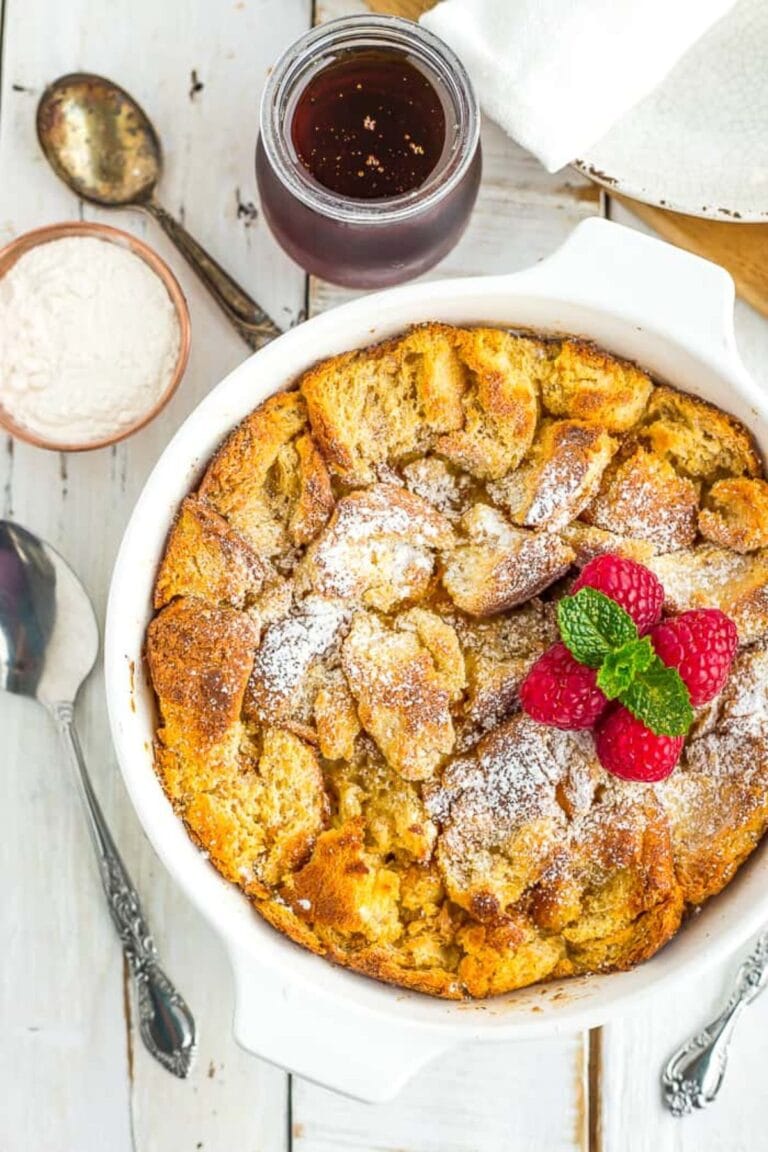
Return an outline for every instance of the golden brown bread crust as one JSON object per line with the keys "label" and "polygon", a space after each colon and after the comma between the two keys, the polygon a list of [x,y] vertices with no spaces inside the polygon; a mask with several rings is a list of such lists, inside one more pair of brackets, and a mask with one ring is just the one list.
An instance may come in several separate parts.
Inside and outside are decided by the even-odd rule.
{"label": "golden brown bread crust", "polygon": [[484,479],[498,479],[517,466],[531,445],[536,427],[538,403],[537,374],[545,353],[542,344],[529,339],[515,337],[498,329],[454,330],[455,350],[465,370],[465,383],[461,394],[462,422],[460,427],[439,437],[433,446],[437,452],[472,475]]}
{"label": "golden brown bread crust", "polygon": [[489,617],[522,604],[542,592],[566,573],[575,557],[573,550],[557,535],[544,532],[538,533],[512,527],[499,512],[487,505],[477,503],[462,519],[463,534],[454,545],[443,553],[441,581],[456,607],[470,616]]}
{"label": "golden brown bread crust", "polygon": [[612,779],[604,785],[593,778],[596,788],[588,808],[573,813],[565,841],[558,843],[555,856],[532,898],[532,917],[540,928],[561,933],[566,944],[568,961],[574,973],[628,968],[653,954],[678,928],[685,904],[676,875],[671,840],[663,809],[652,789],[641,790]]}
{"label": "golden brown bread crust", "polygon": [[531,450],[521,466],[507,475],[503,480],[488,488],[494,500],[507,512],[513,522],[524,527],[556,529],[577,518],[597,492],[603,474],[618,444],[598,425],[576,420],[542,420]]}
{"label": "golden brown bread crust", "polygon": [[169,791],[176,797],[210,787],[237,760],[243,729],[241,718],[242,705],[256,650],[257,637],[253,624],[247,616],[229,608],[215,608],[195,598],[179,598],[166,607],[152,620],[147,633],[147,662],[160,708],[161,724],[157,732],[158,755]]}
{"label": "golden brown bread crust", "polygon": [[676,869],[685,900],[696,905],[722,890],[757,844],[768,825],[768,788],[766,765],[768,758],[768,733],[764,720],[768,699],[768,645],[763,641],[738,653],[733,673],[720,698],[713,704],[689,740],[682,768],[659,791],[668,819],[676,860]]}
{"label": "golden brown bread crust", "polygon": [[278,724],[306,723],[310,718],[316,691],[323,673],[322,659],[337,646],[341,630],[350,615],[341,602],[312,594],[307,596],[281,617],[268,624],[262,633],[243,702],[244,718],[255,723]]}
{"label": "golden brown bread crust", "polygon": [[346,679],[340,668],[328,673],[313,701],[313,718],[317,734],[318,747],[323,757],[330,761],[353,759],[355,752],[355,741],[361,730],[354,699]]}
{"label": "golden brown bread crust", "polygon": [[350,602],[387,612],[404,601],[420,600],[425,594],[431,582],[437,550],[449,548],[454,540],[451,525],[437,510],[419,496],[390,481],[354,491],[340,500],[325,530],[319,533],[307,550],[297,569],[297,582],[302,589],[309,588],[322,596],[347,598]]}
{"label": "golden brown bread crust", "polygon": [[558,756],[578,758],[578,746],[574,741],[563,754],[560,749],[565,743],[560,734],[518,714],[482,739],[472,754],[448,764],[438,783],[424,788],[427,810],[442,830],[437,847],[437,862],[450,898],[480,921],[495,921],[541,878],[566,828],[566,816],[555,794],[564,772]]}
{"label": "golden brown bread crust", "polygon": [[293,500],[288,525],[288,532],[292,543],[298,546],[308,544],[325,524],[334,507],[334,499],[329,475],[323,459],[310,435],[304,433],[295,440],[295,460],[289,459],[287,463],[285,489]]}
{"label": "golden brown bread crust", "polygon": [[281,557],[290,551],[292,545],[305,543],[330,515],[333,503],[330,481],[323,461],[306,432],[306,405],[299,392],[284,392],[271,397],[237,427],[214,457],[200,484],[199,496],[216,510],[265,558]]}
{"label": "golden brown bread crust", "polygon": [[543,342],[516,338],[498,329],[461,329],[430,323],[396,339],[359,352],[349,352],[322,362],[303,377],[301,389],[307,405],[312,432],[332,472],[349,484],[367,484],[376,479],[379,467],[432,447],[474,476],[498,478],[519,462],[532,442],[537,416],[537,389],[534,368],[545,356]]}
{"label": "golden brown bread crust", "polygon": [[652,541],[624,535],[576,521],[559,530],[559,534],[576,553],[575,564],[580,568],[596,557],[608,553],[614,553],[646,565],[658,550]]}
{"label": "golden brown bread crust", "polygon": [[652,451],[670,461],[680,473],[696,480],[712,481],[727,476],[760,475],[762,465],[751,436],[745,427],[733,417],[703,400],[667,386],[656,386],[643,415],[638,435]]}
{"label": "golden brown bread crust", "polygon": [[[756,845],[768,825],[768,487],[747,431],[713,407],[651,382],[644,372],[589,345],[432,324],[376,346],[326,360],[252,413],[227,439],[174,522],[155,586],[156,615],[147,633],[147,663],[158,704],[156,771],[189,832],[223,875],[243,889],[263,918],[304,948],[377,979],[445,998],[498,995],[540,980],[628,968],[650,956],[677,930],[687,910],[722,889]],[[529,666],[555,638],[555,604],[573,567],[604,551],[618,551],[652,566],[665,586],[667,610],[716,604],[735,618],[744,647],[722,697],[697,715],[680,769],[662,786],[631,785],[605,775],[589,737],[538,726],[518,712],[517,689]]]}
{"label": "golden brown bread crust", "polygon": [[453,749],[455,736],[450,710],[451,695],[448,683],[432,653],[416,632],[409,629],[390,629],[374,616],[360,613],[356,615],[342,649],[342,667],[355,702],[361,726],[371,735],[388,762],[406,780],[420,780],[431,776],[438,765]]}
{"label": "golden brown bread crust", "polygon": [[712,485],[705,499],[705,505],[699,513],[698,523],[701,534],[713,543],[740,553],[746,553],[768,548],[768,483],[761,479],[742,477],[734,477],[718,481]]}
{"label": "golden brown bread crust", "polygon": [[259,593],[271,574],[271,568],[229,524],[227,520],[197,496],[189,496],[183,502],[175,520],[157,576],[154,592],[154,608],[160,609],[177,597],[194,596],[212,603],[242,608],[250,597]]}
{"label": "golden brown bread crust", "polygon": [[404,339],[391,340],[359,352],[350,352],[325,360],[303,376],[301,390],[307,406],[312,433],[332,473],[349,484],[366,484],[376,479],[378,466],[426,447],[430,438],[462,428],[463,417],[462,397],[466,388],[465,371],[455,348],[455,330],[440,324],[412,330]]}
{"label": "golden brown bread crust", "polygon": [[590,344],[567,338],[557,347],[542,381],[542,403],[550,414],[594,423],[611,433],[627,432],[639,420],[653,391],[653,385],[648,375],[634,365],[616,358]]}
{"label": "golden brown bread crust", "polygon": [[582,512],[582,519],[588,524],[619,535],[647,541],[660,551],[672,551],[692,545],[696,536],[699,499],[697,487],[684,476],[679,475],[669,461],[639,446],[625,458],[619,457],[604,473],[600,489],[594,499]]}
{"label": "golden brown bread crust", "polygon": [[558,637],[552,605],[535,598],[519,608],[487,619],[456,615],[455,626],[463,652],[467,686],[464,702],[460,741],[462,749],[476,743],[479,734],[494,727],[515,709],[518,688],[533,663]]}
{"label": "golden brown bread crust", "polygon": [[730,616],[736,623],[742,644],[749,644],[765,635],[768,630],[768,550],[742,555],[704,542],[690,549],[651,557],[646,564],[657,576],[665,588],[665,608],[670,612],[681,612],[703,607],[716,607]]}
{"label": "golden brown bread crust", "polygon": [[305,863],[326,823],[328,806],[321,769],[315,752],[297,736],[287,730],[269,728],[264,730],[260,751],[246,773],[219,782],[214,789],[198,792],[189,798],[184,807],[185,821],[228,879],[255,893],[263,893]]}

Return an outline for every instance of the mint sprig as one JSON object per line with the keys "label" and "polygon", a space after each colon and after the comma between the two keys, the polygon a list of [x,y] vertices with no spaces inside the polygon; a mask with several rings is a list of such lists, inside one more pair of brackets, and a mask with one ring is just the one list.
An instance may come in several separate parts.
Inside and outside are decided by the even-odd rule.
{"label": "mint sprig", "polygon": [[685,735],[693,722],[694,715],[688,690],[677,670],[664,664],[657,655],[645,671],[635,677],[627,689],[619,695],[620,701],[647,727],[656,734],[674,737]]}
{"label": "mint sprig", "polygon": [[598,669],[611,652],[638,638],[637,628],[629,614],[617,603],[603,593],[590,587],[584,587],[573,596],[566,597],[559,602],[557,608],[558,625],[563,642],[578,662]]}
{"label": "mint sprig", "polygon": [[597,589],[585,586],[572,596],[564,597],[557,605],[557,619],[562,641],[577,661],[597,670],[597,685],[609,700],[616,699],[656,735],[681,736],[687,732],[694,719],[689,693],[677,670],[664,664],[656,654],[649,637],[640,638],[635,624],[630,615],[616,602]]}
{"label": "mint sprig", "polygon": [[649,637],[634,639],[607,654],[598,672],[597,685],[609,700],[620,697],[622,693],[626,692],[638,676],[650,667],[655,657]]}

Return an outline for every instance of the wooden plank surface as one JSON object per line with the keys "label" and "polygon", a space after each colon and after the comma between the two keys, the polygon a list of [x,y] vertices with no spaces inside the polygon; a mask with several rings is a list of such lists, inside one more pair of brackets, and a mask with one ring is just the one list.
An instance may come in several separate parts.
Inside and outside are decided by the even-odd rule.
{"label": "wooden plank surface", "polygon": [[708,1109],[680,1119],[674,1117],[661,1105],[658,1076],[661,1064],[680,1042],[717,1015],[728,993],[729,983],[737,966],[737,962],[710,973],[688,989],[683,984],[659,996],[602,1030],[601,1061],[600,1152],[627,1152],[627,1133],[633,1133],[631,1152],[760,1152],[768,1146],[766,1131],[766,1096],[763,1073],[768,1055],[766,1029],[768,1005],[759,1003],[751,1007],[740,1023],[729,1061],[727,1077],[717,1102]]}
{"label": "wooden plank surface", "polygon": [[[235,1147],[250,1152],[396,1152],[496,1152],[628,1152],[754,1152],[766,1147],[760,1073],[768,1055],[765,1025],[768,1001],[751,1009],[736,1043],[726,1091],[715,1112],[675,1123],[660,1109],[656,1076],[665,1052],[713,1009],[728,976],[725,968],[694,988],[678,988],[604,1031],[590,1073],[587,1037],[579,1035],[530,1044],[474,1046],[448,1054],[423,1071],[393,1104],[369,1108],[296,1080],[238,1050],[231,1037],[232,982],[223,947],[170,881],[148,846],[125,795],[109,743],[100,676],[89,684],[79,713],[86,752],[103,804],[147,905],[167,966],[196,1010],[201,1026],[201,1058],[191,1082],[173,1082],[143,1051],[126,997],[122,962],[103,908],[84,829],[45,715],[24,701],[0,697],[5,819],[0,856],[6,887],[0,915],[4,951],[0,995],[1,1152],[226,1152]],[[305,306],[306,278],[276,247],[259,216],[252,164],[258,95],[268,65],[311,20],[310,0],[196,0],[180,7],[141,0],[71,0],[55,9],[45,0],[6,0],[0,118],[0,240],[36,225],[83,214],[144,234],[171,263],[189,296],[194,330],[192,360],[181,390],[161,420],[118,449],[67,458],[0,440],[0,514],[13,516],[61,548],[85,578],[102,618],[111,567],[125,522],[149,468],[187,411],[247,354],[158,231],[137,214],[96,212],[78,203],[48,172],[34,138],[34,108],[41,88],[61,72],[87,67],[115,77],[141,100],[164,138],[166,162],[161,198],[282,322],[294,323]],[[464,240],[432,275],[512,271],[546,256],[582,217],[597,211],[598,192],[578,176],[550,176],[492,125],[484,125],[485,174],[478,207]],[[738,314],[740,343],[749,367],[768,386],[768,325],[744,306]],[[349,294],[323,283],[311,283],[310,310],[322,310]],[[358,0],[327,0],[316,7],[318,19],[362,9]]]}
{"label": "wooden plank surface", "polygon": [[[142,837],[116,774],[108,742],[101,683],[94,678],[81,711],[86,748],[103,801],[142,892],[170,970],[195,1008],[201,1024],[201,1059],[190,1084],[173,1083],[146,1055],[125,1012],[122,963],[101,909],[90,856],[66,782],[54,793],[44,786],[46,764],[56,763],[57,749],[43,717],[17,700],[1,702],[10,724],[9,762],[26,768],[10,775],[10,801],[21,819],[3,846],[4,859],[26,873],[3,927],[25,922],[18,949],[6,961],[8,1013],[18,1031],[28,1028],[23,1051],[3,1045],[4,1076],[35,1087],[12,1101],[0,1119],[0,1148],[99,1150],[107,1130],[112,1148],[154,1149],[255,1147],[281,1152],[290,1138],[287,1077],[238,1051],[231,1040],[232,989],[228,965],[220,944],[171,884]],[[44,1],[7,0],[1,164],[15,176],[0,192],[0,229],[6,238],[45,221],[82,214],[131,228],[148,237],[178,272],[191,302],[194,333],[192,361],[182,389],[163,419],[116,451],[64,458],[8,443],[2,455],[3,514],[12,514],[62,548],[85,578],[103,612],[109,573],[122,528],[149,467],[186,411],[245,353],[162,237],[134,213],[115,215],[83,208],[52,178],[37,150],[32,121],[36,99],[44,84],[63,71],[91,67],[118,79],[147,107],[166,144],[162,198],[273,312],[291,323],[304,304],[304,277],[275,247],[256,214],[251,160],[258,92],[267,64],[310,20],[306,3],[238,3],[216,14],[198,2],[183,26],[148,3],[118,6],[119,36],[104,36],[104,0],[78,0],[70,6],[61,36],[38,38]],[[538,1113],[524,1106],[535,1087],[529,1070],[546,1068],[554,1106],[546,1130],[557,1150],[582,1147],[585,1127],[583,1042],[578,1038],[544,1043],[535,1060],[525,1046],[504,1046],[495,1060],[456,1053],[423,1074],[401,1103],[369,1117],[365,1108],[301,1083],[293,1087],[295,1131],[333,1147],[339,1130],[363,1148],[395,1135],[416,1147],[429,1133],[429,1111],[413,1102],[429,1099],[431,1109],[455,1117],[455,1147],[489,1146],[513,1114],[515,1131],[529,1136],[538,1132]],[[505,174],[504,138],[491,127],[487,146],[487,215],[497,215],[505,187],[512,188],[528,219],[505,239],[508,266],[521,266],[554,246],[572,223],[569,190],[553,190],[519,151]],[[51,858],[71,857],[62,916],[52,916],[44,898],[52,878]],[[137,47],[152,40],[167,45],[160,79]],[[27,827],[45,828],[52,856],[26,853]],[[464,267],[461,253],[453,256],[451,271],[481,271],[484,254],[465,241],[475,263]],[[481,211],[476,236],[489,253],[499,246]],[[580,216],[596,201],[579,180],[572,208]],[[57,949],[64,913],[74,932],[66,958]],[[25,952],[33,933],[41,966],[30,969]],[[102,997],[95,1000],[89,978],[100,966]],[[315,308],[334,298],[332,291],[317,285]],[[38,982],[50,987],[51,1007],[39,1002]],[[60,1015],[78,1024],[61,1039]],[[547,213],[538,204],[539,194],[550,198]],[[455,1093],[458,1078],[465,1084],[463,1098]]]}
{"label": "wooden plank surface", "polygon": [[436,1061],[411,1082],[392,1104],[372,1106],[356,1103],[328,1091],[298,1081],[293,1088],[293,1147],[296,1152],[428,1152],[571,1152],[588,1149],[589,1128],[586,1035],[576,1035],[522,1044],[473,1045],[460,1049]]}

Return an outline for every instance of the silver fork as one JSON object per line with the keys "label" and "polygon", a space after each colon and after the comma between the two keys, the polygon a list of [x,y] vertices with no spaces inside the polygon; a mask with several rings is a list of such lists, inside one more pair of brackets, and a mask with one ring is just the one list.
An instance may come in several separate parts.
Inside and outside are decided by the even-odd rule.
{"label": "silver fork", "polygon": [[675,1052],[664,1067],[661,1077],[664,1103],[675,1117],[682,1117],[707,1106],[714,1101],[722,1085],[726,1070],[729,1047],[738,1019],[749,1004],[755,1000],[768,983],[768,928],[759,937],[753,950],[745,959],[738,970],[732,992],[721,1013],[700,1032],[693,1036]]}

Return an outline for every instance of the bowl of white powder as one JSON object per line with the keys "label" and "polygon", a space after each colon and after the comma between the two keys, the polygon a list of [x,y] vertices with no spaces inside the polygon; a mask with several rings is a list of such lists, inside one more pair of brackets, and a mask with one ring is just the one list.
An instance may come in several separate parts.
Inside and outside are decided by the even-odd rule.
{"label": "bowl of white powder", "polygon": [[126,232],[100,224],[73,222],[44,227],[20,236],[0,252],[0,425],[16,436],[40,447],[61,451],[79,451],[105,447],[136,432],[156,416],[177,389],[187,363],[190,335],[189,313],[182,290],[170,269],[146,244]]}

